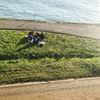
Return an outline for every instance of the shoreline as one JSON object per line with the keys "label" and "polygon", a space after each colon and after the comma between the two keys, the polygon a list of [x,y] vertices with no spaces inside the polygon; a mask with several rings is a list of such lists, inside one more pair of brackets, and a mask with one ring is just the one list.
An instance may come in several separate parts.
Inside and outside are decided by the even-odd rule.
{"label": "shoreline", "polygon": [[24,19],[20,19],[8,18],[0,18],[0,20],[9,20],[13,21],[11,20],[16,21],[14,20],[19,21],[26,21],[35,22],[44,23],[48,23],[61,24],[78,24],[89,25],[93,25],[100,26],[100,24],[98,23],[86,23],[74,22],[59,22],[55,21],[55,22],[46,21],[36,20]]}
{"label": "shoreline", "polygon": [[100,80],[100,77],[89,77],[85,78],[75,78],[77,79],[72,78],[59,80],[55,80],[45,81],[39,81],[29,82],[25,82],[19,83],[21,82],[17,83],[9,84],[4,84],[0,85],[0,89],[5,88],[18,87],[24,86],[28,86],[29,84],[29,86],[34,85],[39,85],[46,84],[59,83],[67,82],[68,83],[78,81],[91,81],[92,79],[92,81],[96,80]]}
{"label": "shoreline", "polygon": [[79,23],[81,24],[69,23],[66,24],[62,23],[54,23],[44,22],[40,22],[31,20],[27,20],[11,19],[0,19],[0,30],[22,30],[29,31],[33,30],[34,31],[38,31],[49,32],[59,34],[65,34],[74,36],[78,36],[91,38],[96,39],[100,39],[100,25],[88,24],[83,24]]}

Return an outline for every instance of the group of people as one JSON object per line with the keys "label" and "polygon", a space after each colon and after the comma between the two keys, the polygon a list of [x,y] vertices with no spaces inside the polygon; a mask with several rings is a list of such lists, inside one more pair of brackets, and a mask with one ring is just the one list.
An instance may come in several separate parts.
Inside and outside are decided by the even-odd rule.
{"label": "group of people", "polygon": [[30,32],[26,35],[25,34],[25,38],[29,41],[28,42],[32,43],[36,43],[40,46],[43,46],[45,44],[44,39],[44,35],[42,31],[41,33],[37,32],[35,33],[32,31]]}

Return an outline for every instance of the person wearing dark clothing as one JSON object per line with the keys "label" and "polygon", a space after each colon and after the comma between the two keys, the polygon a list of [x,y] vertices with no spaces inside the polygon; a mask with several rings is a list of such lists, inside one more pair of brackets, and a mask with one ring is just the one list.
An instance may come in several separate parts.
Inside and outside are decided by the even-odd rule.
{"label": "person wearing dark clothing", "polygon": [[27,34],[29,35],[33,35],[34,32],[32,31]]}
{"label": "person wearing dark clothing", "polygon": [[34,43],[35,43],[39,45],[40,46],[42,46],[46,43],[42,40],[44,40],[44,36],[43,31],[40,35],[38,32],[34,35],[33,33],[35,32],[32,31],[27,34],[29,35],[25,35],[25,38],[29,41],[27,42]]}
{"label": "person wearing dark clothing", "polygon": [[28,41],[29,42],[33,43],[34,41],[34,37],[33,33],[35,32],[32,31],[28,33],[29,34],[25,36]]}
{"label": "person wearing dark clothing", "polygon": [[38,45],[40,46],[42,46],[46,43],[42,40],[44,40],[44,36],[43,31],[40,35],[39,33],[39,40]]}
{"label": "person wearing dark clothing", "polygon": [[39,36],[42,41],[44,40],[44,36],[43,31]]}
{"label": "person wearing dark clothing", "polygon": [[37,32],[34,37],[35,44],[36,42],[37,44],[40,40],[39,33]]}

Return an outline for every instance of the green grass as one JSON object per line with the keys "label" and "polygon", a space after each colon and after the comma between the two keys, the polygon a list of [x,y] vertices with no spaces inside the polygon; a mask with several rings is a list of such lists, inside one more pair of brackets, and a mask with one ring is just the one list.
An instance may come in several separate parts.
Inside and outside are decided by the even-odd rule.
{"label": "green grass", "polygon": [[24,39],[24,35],[28,34],[26,33],[28,32],[14,31],[7,31],[1,30],[0,33],[0,84],[5,84],[21,82],[36,81],[44,81],[61,79],[76,78],[87,77],[91,77],[100,76],[100,40],[97,40],[79,37],[72,36],[66,35],[59,35],[47,33],[45,33],[45,37],[46,45],[42,47],[40,47],[36,44],[31,44],[27,42],[28,41]]}

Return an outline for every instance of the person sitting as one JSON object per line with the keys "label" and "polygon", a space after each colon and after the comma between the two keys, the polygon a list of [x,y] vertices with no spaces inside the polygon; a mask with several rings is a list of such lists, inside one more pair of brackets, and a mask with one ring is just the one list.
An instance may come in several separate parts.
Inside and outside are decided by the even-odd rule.
{"label": "person sitting", "polygon": [[39,37],[40,39],[38,43],[39,46],[42,46],[46,43],[42,40],[44,40],[44,36],[43,31],[40,35],[39,33]]}
{"label": "person sitting", "polygon": [[43,31],[39,36],[42,41],[44,40],[44,36]]}
{"label": "person sitting", "polygon": [[34,35],[33,33],[35,32],[32,31],[27,34],[29,35],[25,35],[25,37],[28,41],[28,42],[32,43],[36,43],[40,46],[42,46],[46,43],[42,40],[44,40],[44,36],[43,31],[40,35],[38,32]]}
{"label": "person sitting", "polygon": [[37,43],[38,43],[39,39],[39,36],[38,31],[34,36],[34,42]]}
{"label": "person sitting", "polygon": [[43,41],[39,41],[38,44],[38,46],[42,46],[46,43]]}
{"label": "person sitting", "polygon": [[25,38],[29,41],[27,42],[33,43],[34,41],[34,37],[33,33],[35,32],[32,31],[27,34],[29,35],[25,35]]}

